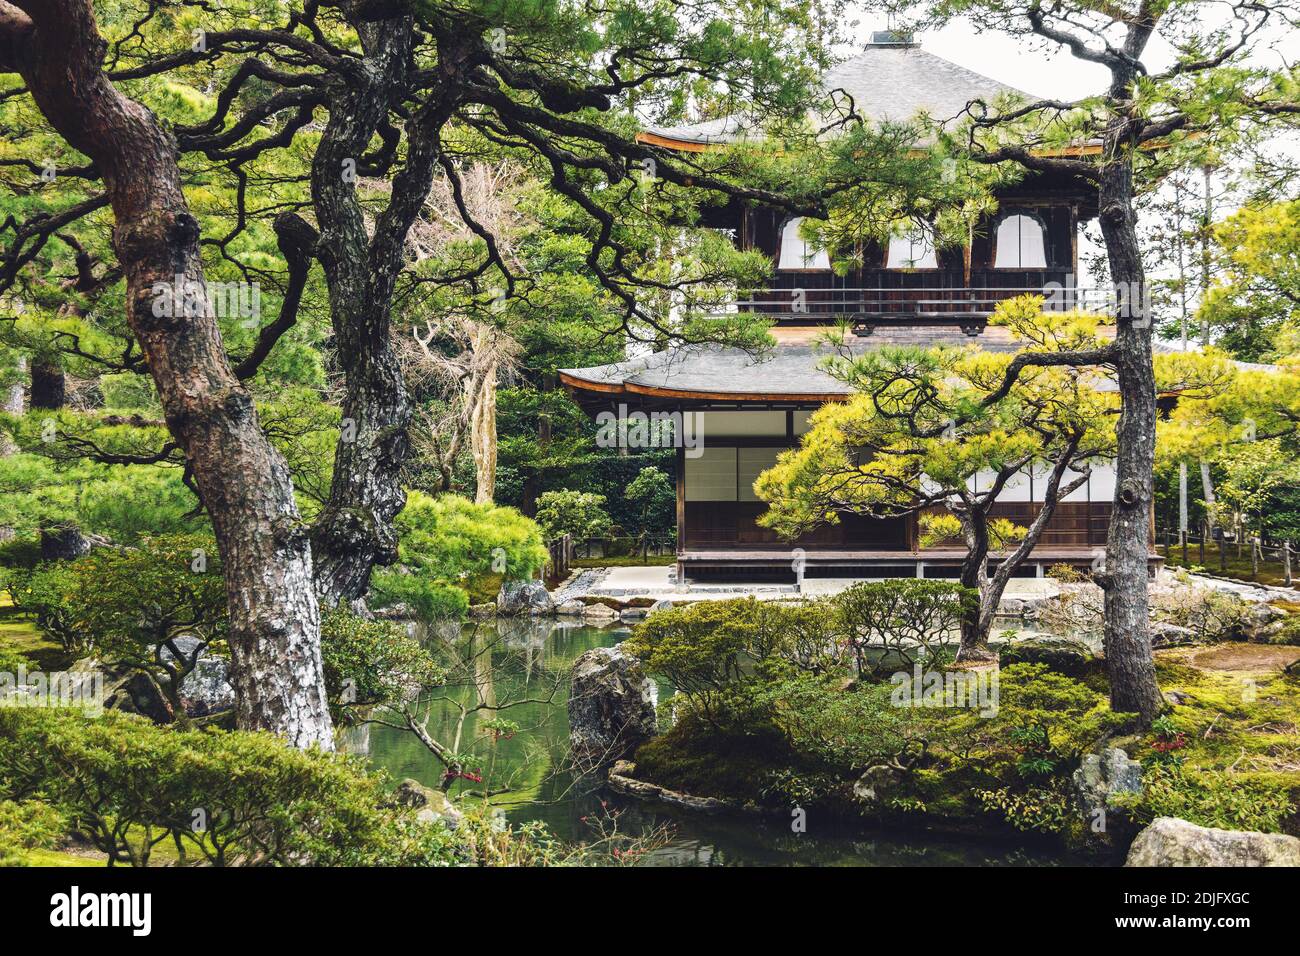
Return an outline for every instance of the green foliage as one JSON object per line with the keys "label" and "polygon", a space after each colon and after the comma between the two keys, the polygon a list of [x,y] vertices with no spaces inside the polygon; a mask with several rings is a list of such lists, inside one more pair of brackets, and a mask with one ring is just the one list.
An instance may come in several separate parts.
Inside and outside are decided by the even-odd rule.
{"label": "green foliage", "polygon": [[137,717],[109,711],[97,720],[55,709],[19,708],[0,711],[0,799],[23,801],[37,796],[56,807],[112,861],[146,866],[155,847],[165,840],[175,845],[182,863],[195,861],[218,865],[444,865],[457,860],[453,839],[443,826],[419,824],[408,810],[387,809],[383,778],[364,772],[355,758],[289,748],[269,734],[164,728]]}
{"label": "green foliage", "polygon": [[[969,349],[886,346],[852,354],[843,350],[822,362],[827,372],[854,389],[847,401],[830,403],[815,412],[798,448],[787,452],[755,481],[755,493],[770,506],[759,522],[790,538],[824,523],[836,523],[842,511],[873,515],[910,514],[956,499],[986,514],[992,498],[971,493],[971,482],[977,474],[1007,470],[1009,476],[1032,463],[1050,463],[1063,456],[1078,464],[1108,452],[1114,439],[1102,425],[1115,400],[1064,369],[1049,367],[1021,375],[1005,397],[998,391],[1014,354]],[[1087,314],[1043,311],[1041,298],[1026,296],[1001,302],[991,322],[1007,328],[1025,352],[1053,352],[1097,347],[1099,318]],[[959,530],[949,522],[937,527],[945,538]],[[1000,528],[1008,539],[1016,537],[1012,528]]]}
{"label": "green foliage", "polygon": [[1143,824],[1164,816],[1181,818],[1201,826],[1229,829],[1281,832],[1283,820],[1297,809],[1284,788],[1261,781],[1240,779],[1237,775],[1211,770],[1187,771],[1180,761],[1168,761],[1144,766],[1143,787],[1141,794],[1121,794],[1116,796],[1116,803],[1132,813],[1135,820]]}
{"label": "green foliage", "polygon": [[42,629],[59,639],[70,653],[92,652],[111,661],[130,666],[156,677],[174,713],[180,712],[180,687],[206,647],[225,637],[227,618],[225,586],[214,541],[200,535],[173,535],[142,539],[137,548],[97,548],[76,561],[43,564],[28,573],[11,572],[9,587],[16,605],[35,614]]}
{"label": "green foliage", "polygon": [[1300,200],[1276,203],[1248,204],[1213,229],[1215,280],[1199,306],[1197,318],[1217,329],[1219,344],[1244,361],[1263,361],[1295,351],[1300,330],[1300,311],[1293,294],[1300,277]]}
{"label": "green foliage", "polygon": [[656,467],[646,467],[641,470],[637,476],[626,488],[625,498],[637,505],[639,513],[639,531],[643,534],[657,534],[675,527],[676,491],[667,475]]}
{"label": "green foliage", "polygon": [[1052,580],[1062,583],[1071,584],[1087,583],[1091,580],[1089,575],[1070,565],[1064,563],[1053,565],[1047,569],[1045,576]]}
{"label": "green foliage", "polygon": [[478,504],[454,495],[431,498],[417,492],[409,495],[407,504],[396,520],[400,537],[399,554],[403,563],[420,572],[431,572],[448,580],[495,571],[502,574],[509,580],[526,580],[536,575],[545,564],[547,554],[538,526],[515,509],[486,503]]}
{"label": "green foliage", "polygon": [[5,799],[0,801],[0,867],[20,866],[27,865],[26,855],[20,851],[36,849],[52,849],[58,845],[66,831],[66,819],[58,809],[44,802],[33,800],[18,802]]}
{"label": "green foliage", "polygon": [[671,728],[641,746],[635,755],[638,777],[678,791],[699,795],[758,802],[760,798],[760,784],[778,769],[787,770],[792,777],[808,770],[777,729],[764,723],[753,723],[737,728],[719,727],[694,714],[681,715]]}
{"label": "green foliage", "polygon": [[[141,536],[199,531],[204,522],[193,515],[198,501],[183,483],[181,468],[147,465],[124,466],[78,461],[56,461],[39,454],[21,453],[0,457],[0,526],[15,528],[26,538],[34,537],[41,529],[71,523],[85,532],[103,535],[120,544],[132,544]],[[124,452],[141,450],[133,442],[118,449]],[[125,426],[115,426],[114,431],[130,430]],[[45,447],[36,439],[37,447]]]}
{"label": "green foliage", "polygon": [[990,790],[975,790],[974,795],[985,810],[998,813],[1014,828],[1021,831],[1034,831],[1046,833],[1059,833],[1065,831],[1074,821],[1075,813],[1072,801],[1072,795],[1062,783],[1050,788],[1032,787],[1018,792],[1006,787]]}
{"label": "green foliage", "polygon": [[604,509],[606,499],[604,495],[580,491],[559,490],[546,492],[538,497],[536,519],[549,540],[568,534],[578,540],[609,535],[612,529],[611,521]]}
{"label": "green foliage", "polygon": [[825,672],[835,653],[828,606],[820,602],[765,602],[750,598],[701,602],[658,611],[638,625],[624,647],[643,662],[649,672],[663,676],[710,720],[721,722],[746,714],[756,705],[756,696],[772,674],[797,669]]}
{"label": "green foliage", "polygon": [[0,543],[0,568],[32,569],[38,564],[41,558],[41,552],[39,540],[34,538],[16,537]]}
{"label": "green foliage", "polygon": [[20,652],[10,647],[0,646],[0,674],[16,674],[20,667],[33,669],[33,662]]}
{"label": "green foliage", "polygon": [[404,573],[395,570],[377,569],[372,576],[372,597],[375,608],[388,608],[406,604],[417,616],[425,620],[460,619],[467,613],[471,601],[470,595],[464,587],[412,573]]}
{"label": "green foliage", "polygon": [[349,722],[355,710],[379,706],[398,706],[413,699],[422,691],[445,680],[447,674],[423,643],[408,635],[399,623],[378,619],[371,620],[359,617],[341,605],[322,614],[321,648],[326,684],[335,723]]}
{"label": "green foliage", "polygon": [[842,776],[850,777],[871,765],[894,757],[909,747],[918,726],[912,710],[895,706],[891,701],[890,685],[869,683],[847,690],[839,677],[796,673],[766,684],[756,696],[756,702],[768,714],[773,726],[781,732],[791,749]]}
{"label": "green foliage", "polygon": [[900,662],[910,666],[920,657],[933,658],[949,644],[962,619],[978,601],[978,593],[950,582],[911,578],[856,583],[831,599],[838,612],[843,635],[853,654],[859,676],[875,676],[887,670],[895,670]]}
{"label": "green foliage", "polygon": [[513,508],[475,503],[453,494],[434,498],[411,490],[406,506],[395,521],[399,534],[399,557],[405,569],[379,570],[374,575],[372,585],[377,607],[406,602],[424,617],[435,618],[462,615],[469,604],[468,590],[481,578],[497,573],[508,580],[524,580],[534,577],[544,566],[548,556],[539,526]]}

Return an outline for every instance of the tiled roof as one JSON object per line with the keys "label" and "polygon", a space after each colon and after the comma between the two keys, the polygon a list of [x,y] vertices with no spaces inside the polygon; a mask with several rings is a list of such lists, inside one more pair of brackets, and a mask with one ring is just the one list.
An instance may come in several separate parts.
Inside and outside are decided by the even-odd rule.
{"label": "tiled roof", "polygon": [[[923,111],[938,121],[955,118],[972,100],[981,99],[990,102],[1001,94],[1010,94],[1028,100],[1031,95],[930,53],[913,44],[872,44],[861,53],[840,63],[827,73],[822,86],[829,93],[840,91],[850,97],[858,113],[873,122],[910,120]],[[647,128],[647,133],[682,142],[709,144],[734,142],[752,132],[739,117],[725,117],[700,123],[670,127]]]}
{"label": "tiled roof", "polygon": [[[819,368],[822,359],[835,353],[824,341],[829,329],[825,327],[777,327],[769,331],[776,340],[776,346],[759,354],[724,346],[684,346],[601,366],[560,370],[563,381],[571,387],[585,391],[710,398],[715,400],[768,398],[806,401],[827,400],[852,393],[852,388]],[[991,352],[1013,352],[1022,347],[1004,327],[989,326],[973,337],[952,326],[879,326],[866,337],[847,336],[844,341],[854,355],[884,346],[959,347],[975,346]],[[1156,340],[1152,345],[1155,353],[1172,354],[1181,350],[1173,343]],[[1243,370],[1277,371],[1277,366],[1254,363],[1235,362]],[[1116,385],[1107,377],[1095,383],[1101,391],[1112,391]],[[1102,335],[1113,335],[1113,328],[1103,328]]]}
{"label": "tiled roof", "polygon": [[[818,368],[820,360],[834,353],[816,341],[826,329],[774,331],[779,344],[758,356],[740,349],[720,346],[683,346],[613,364],[586,368],[559,370],[570,386],[598,391],[626,391],[636,393],[677,393],[723,397],[732,396],[833,396],[850,394],[852,388]],[[855,354],[886,345],[954,346],[962,347],[974,344],[991,351],[1013,351],[1018,347],[1003,328],[991,327],[975,338],[954,327],[880,327],[868,337],[848,339],[848,346]]]}

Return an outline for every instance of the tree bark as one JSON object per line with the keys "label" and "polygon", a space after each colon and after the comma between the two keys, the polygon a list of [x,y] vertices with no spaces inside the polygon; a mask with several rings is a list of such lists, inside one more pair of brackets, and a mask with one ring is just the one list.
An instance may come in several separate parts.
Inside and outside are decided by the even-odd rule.
{"label": "tree bark", "polygon": [[[962,516],[964,531],[969,520],[972,528],[966,531],[968,554],[962,568],[961,583],[968,587],[978,587],[979,595],[978,605],[968,611],[962,622],[961,641],[956,658],[958,662],[995,660],[996,656],[988,646],[989,635],[1003,595],[1012,575],[1024,562],[1039,542],[1061,499],[1081,486],[1087,479],[1086,473],[1062,488],[1060,482],[1076,453],[1078,445],[1077,439],[1069,442],[1053,465],[1046,485],[1042,507],[1026,531],[1025,536],[991,576],[987,574],[988,554],[991,546],[988,528],[988,513],[996,502],[996,493],[982,501],[980,510]],[[997,484],[999,488],[1005,483],[1006,477],[1000,477]],[[977,581],[975,585],[967,584],[968,579]]]}
{"label": "tree bark", "polygon": [[[494,500],[497,456],[496,409],[498,364],[494,359],[480,378],[467,380],[471,387],[477,381],[478,396],[467,396],[466,400],[470,407],[470,444],[476,470],[476,503],[490,503]],[[479,323],[472,333],[472,348],[480,348],[492,355],[497,347],[491,340],[495,331],[489,326]]]}
{"label": "tree bark", "polygon": [[[432,185],[438,150],[438,133],[452,111],[435,95],[406,124],[406,165],[393,177],[391,199],[369,237],[356,190],[356,176],[368,143],[386,119],[390,108],[403,100],[411,67],[412,17],[399,16],[356,24],[365,52],[367,82],[335,80],[330,118],[313,162],[311,182],[313,201],[321,234],[318,253],[327,281],[338,362],[344,373],[343,428],[337,447],[330,495],[312,531],[317,590],[323,602],[357,599],[367,593],[372,567],[396,560],[397,538],[392,521],[406,502],[399,477],[409,451],[410,401],[390,338],[392,301],[396,278],[403,265],[406,237]],[[444,68],[453,69],[454,57]]]}
{"label": "tree bark", "polygon": [[989,661],[997,659],[986,642],[1000,595],[990,601],[986,586],[988,582],[987,566],[990,547],[988,525],[987,506],[972,505],[966,508],[960,515],[967,552],[959,576],[960,586],[976,591],[978,599],[966,607],[961,619],[959,648],[956,657],[957,662],[974,662]]}
{"label": "tree bark", "polygon": [[242,729],[272,731],[298,746],[334,747],[319,648],[319,621],[308,539],[298,514],[287,466],[262,433],[251,397],[232,372],[215,318],[204,304],[188,309],[162,292],[184,282],[203,289],[198,225],[183,196],[175,141],[147,108],[117,92],[101,69],[105,49],[89,0],[15,0],[0,4],[0,66],[20,72],[40,110],[68,143],[92,159],[101,173],[115,216],[114,247],[127,279],[127,319],[142,348],[172,434],[183,450],[212,523],[225,570],[237,722]]}
{"label": "tree bark", "polygon": [[1122,124],[1106,136],[1099,180],[1100,225],[1107,250],[1112,281],[1120,298],[1114,357],[1122,403],[1117,430],[1116,487],[1108,535],[1105,572],[1100,578],[1105,594],[1104,640],[1112,710],[1137,713],[1143,726],[1149,724],[1164,706],[1156,680],[1149,635],[1148,560],[1150,545],[1149,518],[1153,500],[1153,475],[1157,412],[1153,364],[1151,317],[1145,305],[1146,284],[1138,242],[1134,205],[1131,136],[1127,124]]}
{"label": "tree bark", "polygon": [[66,384],[64,371],[57,359],[38,355],[33,357],[30,363],[30,405],[31,409],[58,410],[66,405]]}

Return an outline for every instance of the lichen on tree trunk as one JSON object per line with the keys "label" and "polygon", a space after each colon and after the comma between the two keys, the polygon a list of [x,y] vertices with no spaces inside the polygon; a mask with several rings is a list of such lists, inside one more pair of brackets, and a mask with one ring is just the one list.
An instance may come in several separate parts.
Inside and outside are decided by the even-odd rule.
{"label": "lichen on tree trunk", "polygon": [[1151,317],[1145,303],[1146,287],[1136,228],[1131,155],[1137,144],[1128,141],[1123,124],[1109,134],[1104,146],[1099,188],[1101,228],[1119,304],[1113,362],[1123,400],[1117,430],[1116,486],[1108,534],[1105,572],[1100,578],[1105,594],[1104,640],[1112,710],[1138,713],[1143,723],[1150,724],[1162,707],[1150,642],[1148,586],[1150,538],[1149,514],[1152,506],[1157,407],[1153,364]]}
{"label": "lichen on tree trunk", "polygon": [[308,539],[297,510],[288,468],[261,431],[252,398],[231,370],[212,308],[170,301],[162,290],[204,287],[199,226],[183,195],[175,141],[148,109],[118,92],[101,70],[105,48],[89,0],[17,0],[11,6],[26,15],[5,22],[10,56],[0,66],[20,72],[40,110],[69,144],[91,158],[100,170],[115,217],[114,247],[126,277],[126,317],[142,348],[171,432],[184,453],[213,526],[225,573],[237,725],[244,729],[272,731],[298,747],[334,748],[319,647],[319,622]]}

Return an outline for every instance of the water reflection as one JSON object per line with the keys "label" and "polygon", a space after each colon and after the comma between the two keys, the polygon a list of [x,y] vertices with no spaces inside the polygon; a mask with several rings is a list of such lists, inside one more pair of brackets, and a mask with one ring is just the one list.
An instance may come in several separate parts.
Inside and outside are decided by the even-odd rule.
{"label": "water reflection", "polygon": [[[644,860],[646,865],[732,866],[739,865],[1048,865],[1063,862],[1058,855],[926,835],[870,834],[810,816],[806,833],[794,834],[784,819],[709,817],[679,814],[620,798],[573,777],[565,768],[568,747],[567,676],[578,656],[594,647],[614,645],[631,634],[625,626],[601,628],[550,619],[504,619],[463,625],[418,625],[416,632],[424,641],[436,642],[454,665],[451,681],[422,706],[416,715],[432,738],[462,754],[471,777],[450,782],[450,792],[465,799],[488,799],[514,822],[542,821],[562,840],[582,840],[594,837],[584,819],[600,816],[602,800],[621,811],[620,830],[641,833],[668,822],[676,839]],[[443,784],[444,766],[408,731],[378,724],[346,734],[343,745],[351,752],[365,753],[398,780],[409,777],[435,789]],[[511,721],[512,729],[502,730],[501,718]],[[659,691],[668,698],[672,689],[662,684]]]}

